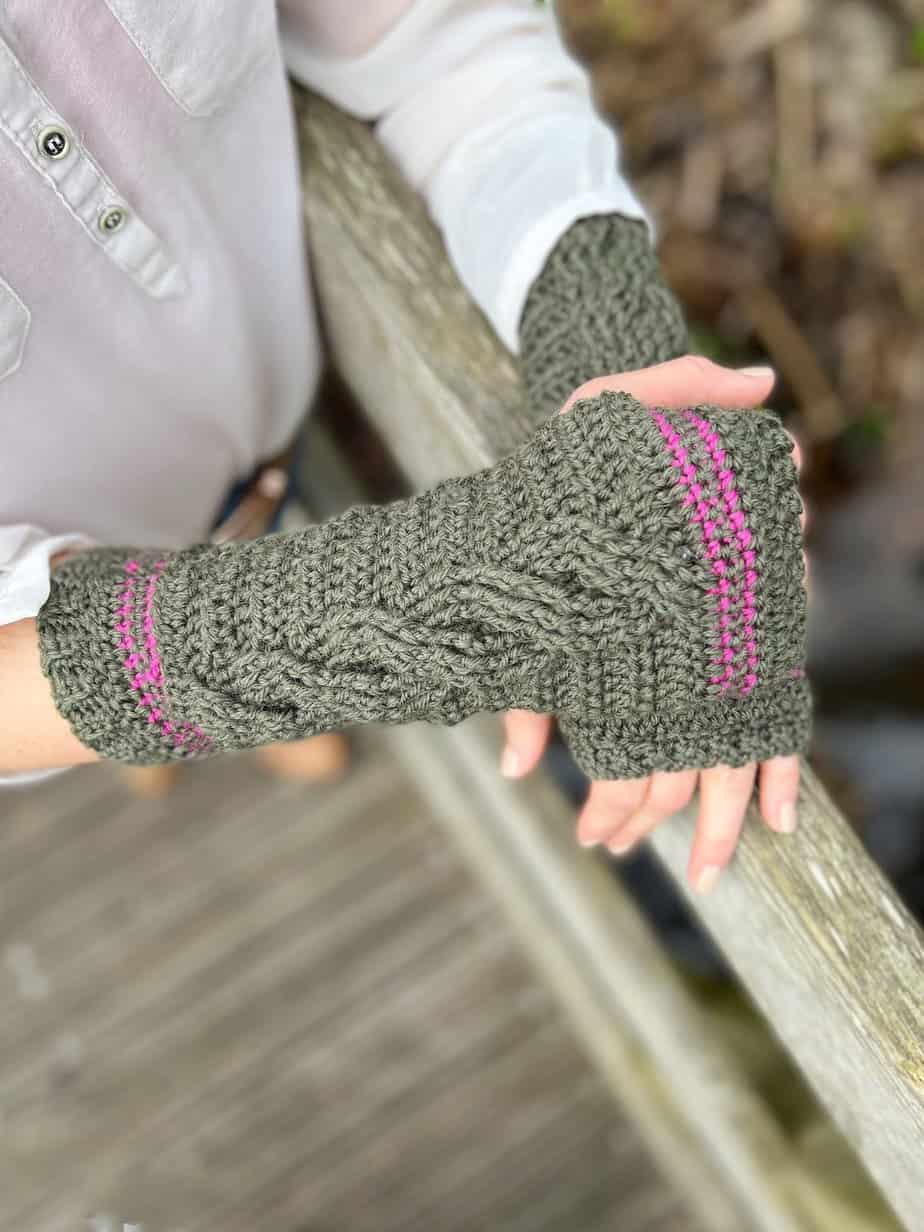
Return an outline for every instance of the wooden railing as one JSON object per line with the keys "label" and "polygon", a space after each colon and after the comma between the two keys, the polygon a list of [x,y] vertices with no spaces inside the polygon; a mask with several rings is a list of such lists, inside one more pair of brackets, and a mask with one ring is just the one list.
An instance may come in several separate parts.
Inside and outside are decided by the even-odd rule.
{"label": "wooden railing", "polygon": [[[893,1227],[924,1232],[924,936],[806,766],[798,834],[782,840],[751,820],[736,860],[714,896],[691,904],[902,1223],[841,1199],[772,1113],[743,1064],[718,1041],[708,1014],[676,971],[631,902],[599,861],[579,850],[572,837],[572,816],[556,788],[540,774],[526,784],[510,785],[497,774],[498,721],[487,717],[448,731],[417,727],[394,731],[394,747],[484,879],[496,891],[546,980],[566,1008],[585,1047],[636,1118],[652,1149],[700,1212],[705,1227],[730,1232],[828,1232]],[[460,285],[420,200],[401,178],[368,128],[315,97],[297,94],[309,251],[333,364],[415,488],[494,462],[530,431],[516,365]],[[691,810],[659,829],[652,846],[683,892],[694,818]],[[313,441],[314,470],[333,505],[353,500],[358,490],[325,439]]]}

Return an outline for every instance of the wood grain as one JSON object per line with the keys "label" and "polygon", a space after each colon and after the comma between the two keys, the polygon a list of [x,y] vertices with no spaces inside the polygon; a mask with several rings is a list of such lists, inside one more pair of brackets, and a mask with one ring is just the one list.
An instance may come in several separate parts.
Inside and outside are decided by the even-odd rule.
{"label": "wood grain", "polygon": [[344,785],[311,789],[269,781],[246,757],[185,769],[175,793],[162,802],[131,798],[109,767],[94,766],[25,791],[0,793],[0,1136],[0,1228],[5,1232],[116,1232],[133,1225],[150,1232],[405,1232],[410,1229],[528,1228],[530,1232],[591,1232],[602,1225],[626,1232],[698,1232],[675,1190],[656,1172],[633,1130],[575,1044],[569,1025],[529,970],[504,919],[469,874],[384,746],[372,740]]}

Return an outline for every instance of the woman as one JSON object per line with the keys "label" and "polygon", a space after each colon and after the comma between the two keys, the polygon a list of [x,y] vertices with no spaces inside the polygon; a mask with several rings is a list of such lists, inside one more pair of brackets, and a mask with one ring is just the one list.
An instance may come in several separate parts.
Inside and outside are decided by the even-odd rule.
{"label": "woman", "polygon": [[[615,140],[593,112],[583,74],[561,49],[550,14],[526,0],[387,0],[349,8],[318,0],[271,2],[148,6],[133,0],[80,0],[63,11],[48,0],[12,0],[0,13],[0,210],[0,407],[6,439],[0,469],[0,739],[3,771],[22,772],[111,756],[144,763],[300,737],[365,719],[454,721],[473,709],[510,709],[505,771],[525,774],[539,757],[553,709],[595,783],[579,821],[579,836],[624,850],[701,789],[701,821],[689,875],[708,891],[731,856],[760,763],[763,816],[778,831],[794,829],[798,762],[807,735],[808,695],[800,673],[804,615],[793,468],[770,417],[683,415],[680,409],[706,403],[752,408],[770,393],[772,373],[730,374],[691,359],[653,368],[686,350],[681,314],[659,276],[641,209],[619,172]],[[540,433],[495,472],[442,488],[389,515],[358,514],[299,537],[181,551],[208,538],[230,488],[286,448],[316,385],[319,362],[301,245],[296,165],[283,62],[296,77],[378,126],[379,136],[427,200],[461,278],[506,343],[519,352]],[[447,567],[431,529],[451,525],[463,507],[473,511]],[[558,420],[554,414],[578,389],[588,401]],[[94,545],[131,543],[136,550],[107,553]],[[574,470],[596,477],[574,487]]]}

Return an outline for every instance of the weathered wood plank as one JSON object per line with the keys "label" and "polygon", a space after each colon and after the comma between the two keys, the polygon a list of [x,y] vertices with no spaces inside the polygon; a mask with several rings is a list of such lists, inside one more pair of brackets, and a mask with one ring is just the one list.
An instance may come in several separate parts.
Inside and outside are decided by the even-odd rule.
{"label": "weathered wood plank", "polygon": [[[776,840],[752,821],[736,863],[713,900],[695,905],[747,986],[911,1232],[924,1230],[924,990],[920,977],[924,956],[922,934],[853,836],[809,768],[805,768],[801,834],[794,840]],[[302,102],[300,117],[307,215],[315,273],[323,304],[325,326],[336,365],[416,486],[489,463],[516,444],[529,429],[514,364],[454,278],[435,230],[368,130],[320,101]],[[654,846],[678,882],[682,884],[691,823],[688,816],[659,831]],[[722,1164],[721,1130],[702,1125]],[[729,1155],[723,1165],[734,1192]]]}
{"label": "weathered wood plank", "polygon": [[574,1043],[569,1025],[530,973],[500,913],[478,886],[378,739],[366,743],[346,783],[312,790],[266,780],[245,757],[188,769],[167,801],[133,800],[105,766],[76,771],[66,793],[58,782],[0,796],[0,847],[15,869],[9,899],[0,891],[0,1137],[0,1230],[54,1232],[141,1226],[148,1232],[299,1232],[312,1227],[372,1232],[505,1226],[514,1214],[557,1232],[580,1232],[606,1215],[619,1227],[624,1196],[630,1209],[625,1232],[694,1232],[693,1222]]}

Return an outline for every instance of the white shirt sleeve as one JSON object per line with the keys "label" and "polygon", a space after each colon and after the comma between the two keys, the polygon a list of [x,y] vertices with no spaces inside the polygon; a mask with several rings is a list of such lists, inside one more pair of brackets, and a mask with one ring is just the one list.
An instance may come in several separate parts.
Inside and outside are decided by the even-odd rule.
{"label": "white shirt sleeve", "polygon": [[95,546],[87,536],[78,533],[50,535],[35,526],[21,524],[0,527],[0,626],[36,616],[48,596],[50,588],[50,560],[63,550]]}
{"label": "white shirt sleeve", "polygon": [[[620,171],[617,138],[595,112],[586,73],[563,48],[550,5],[538,6],[534,0],[416,0],[389,7],[405,9],[370,45],[361,17],[345,16],[342,0],[284,0],[280,15],[284,53],[293,76],[356,115],[376,122],[378,135],[413,185],[424,194],[458,274],[510,350],[517,350],[519,320],[528,290],[558,239],[579,217],[614,212],[644,219],[645,212]],[[355,54],[344,54],[351,22],[356,23]],[[338,39],[322,37],[339,23]]]}
{"label": "white shirt sleeve", "polygon": [[[48,596],[50,588],[50,560],[63,550],[93,547],[93,541],[81,534],[48,535],[37,527],[20,524],[0,528],[0,626],[36,616]],[[0,775],[0,788],[26,786],[62,772],[58,770],[45,770],[11,775]]]}

